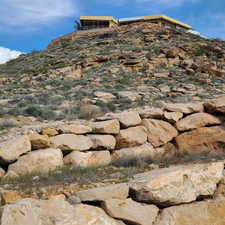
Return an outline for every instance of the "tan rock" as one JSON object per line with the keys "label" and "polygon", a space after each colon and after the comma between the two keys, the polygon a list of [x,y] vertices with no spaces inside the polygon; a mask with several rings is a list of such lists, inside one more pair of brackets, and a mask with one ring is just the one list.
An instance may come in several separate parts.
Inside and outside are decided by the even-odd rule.
{"label": "tan rock", "polygon": [[116,137],[117,144],[116,145],[117,148],[121,148],[132,147],[136,146],[141,145],[147,141],[147,136],[145,127],[141,126],[136,126],[138,127],[131,127],[126,129],[120,130],[120,132]]}
{"label": "tan rock", "polygon": [[216,125],[221,124],[221,120],[218,118],[214,116],[207,113],[196,113],[191,115],[190,115],[181,120],[176,123],[176,128],[180,131],[185,131],[194,129],[210,125]]}
{"label": "tan rock", "polygon": [[60,149],[56,149],[48,148],[50,149],[39,150],[28,153],[28,154],[21,157],[14,163],[9,165],[8,172],[13,172],[19,175],[22,175],[35,172],[42,173],[46,173],[55,169],[62,166],[63,164],[63,157],[62,153]]}
{"label": "tan rock", "polygon": [[54,136],[55,136],[59,134],[57,130],[52,128],[46,128],[42,130],[41,133],[41,134],[51,136],[49,137]]}
{"label": "tan rock", "polygon": [[158,108],[150,107],[146,107],[143,109],[138,111],[140,115],[140,116],[142,119],[147,118],[155,119],[159,119],[163,118],[164,113],[162,109]]}
{"label": "tan rock", "polygon": [[92,128],[86,125],[80,124],[71,124],[69,125],[64,125],[60,127],[60,130],[65,134],[78,134],[76,135],[82,134],[86,134],[92,132]]}
{"label": "tan rock", "polygon": [[177,130],[170,124],[166,122],[161,120],[149,119],[145,119],[142,121],[142,125],[146,127],[147,130],[148,140],[154,147],[158,147],[167,143],[177,136],[178,134]]}
{"label": "tan rock", "polygon": [[200,196],[208,196],[213,195],[217,187],[217,185],[223,176],[224,162],[217,162],[215,163],[199,164],[183,166],[179,166],[150,171],[145,173],[135,175],[133,180],[130,181],[129,185],[134,194],[135,199],[139,201],[153,202],[159,205],[172,205],[184,203],[191,202],[195,200]]}
{"label": "tan rock", "polygon": [[22,198],[18,192],[9,190],[3,190],[5,191],[1,191],[1,197],[3,206],[4,205],[12,203],[18,200],[22,199]]}
{"label": "tan rock", "polygon": [[114,136],[110,135],[88,135],[93,143],[93,144],[92,148],[97,149],[102,149],[113,150],[115,148],[116,142],[116,138],[115,140]]}
{"label": "tan rock", "polygon": [[95,122],[91,124],[92,128],[94,133],[109,134],[118,134],[120,130],[120,125],[118,120],[111,120],[107,121]]}
{"label": "tan rock", "polygon": [[105,200],[103,203],[103,207],[105,210],[111,217],[125,221],[132,224],[145,225],[153,225],[156,218],[158,214],[159,210],[156,206],[152,205],[149,205],[141,203],[136,202],[129,198],[129,199],[122,200],[118,199],[113,199]]}
{"label": "tan rock", "polygon": [[4,178],[5,173],[6,173],[4,169],[0,167],[0,180],[3,176]]}
{"label": "tan rock", "polygon": [[12,140],[11,140],[0,143],[0,159],[4,160],[3,161],[8,163],[13,161],[19,158],[19,156],[30,151],[31,151],[31,144],[28,136],[22,136]]}
{"label": "tan rock", "polygon": [[183,116],[183,113],[179,112],[164,112],[164,119],[170,123],[175,123],[180,120]]}
{"label": "tan rock", "polygon": [[174,58],[178,56],[179,56],[179,55],[181,51],[181,50],[175,47],[174,47],[169,50],[168,51],[166,54],[167,57],[170,58]]}
{"label": "tan rock", "polygon": [[111,157],[109,151],[98,151],[80,152],[75,151],[71,153],[64,157],[63,162],[64,160],[64,164],[69,164],[73,165],[77,167],[88,167],[99,166],[108,165],[111,161]]}
{"label": "tan rock", "polygon": [[66,196],[63,194],[59,194],[57,195],[52,195],[47,199],[51,200],[53,199],[60,200],[66,200]]}
{"label": "tan rock", "polygon": [[127,98],[132,101],[136,101],[140,99],[141,99],[141,95],[137,92],[133,91],[120,91],[119,93],[118,91],[118,96],[123,98]]}
{"label": "tan rock", "polygon": [[193,113],[202,112],[204,111],[203,103],[185,103],[187,104],[181,103],[164,103],[164,109],[165,109],[172,112],[180,112],[185,114],[189,114]]}
{"label": "tan rock", "polygon": [[225,95],[221,97],[218,97],[220,98],[210,100],[204,103],[205,110],[208,112],[214,113],[215,112],[221,113],[225,113]]}
{"label": "tan rock", "polygon": [[51,146],[50,138],[46,135],[42,135],[35,133],[31,133],[33,134],[29,134],[29,138],[31,143],[32,149],[32,150],[41,149],[52,147]]}
{"label": "tan rock", "polygon": [[75,196],[79,198],[82,202],[93,201],[101,201],[111,199],[126,199],[128,196],[129,192],[129,188],[127,184],[125,183],[119,183],[121,184],[116,184],[100,187],[94,188],[92,189],[79,191],[75,193]]}
{"label": "tan rock", "polygon": [[225,143],[225,130],[223,126],[217,126],[213,127],[205,127],[196,129],[192,131],[183,133],[176,137],[176,143],[178,147],[179,151],[180,154],[187,153],[192,154],[205,152],[214,153],[219,153],[224,151],[223,144],[221,147],[221,143]]}
{"label": "tan rock", "polygon": [[176,147],[171,143],[168,143],[160,147],[154,149],[154,158],[151,158],[156,160],[165,159],[170,159],[175,156],[177,155],[177,151],[178,151]]}
{"label": "tan rock", "polygon": [[119,113],[115,115],[115,118],[117,118],[121,124],[122,127],[125,128],[126,128],[139,125],[141,123],[141,119],[138,112],[132,111],[128,111],[130,112],[125,112]]}
{"label": "tan rock", "polygon": [[214,225],[212,224],[220,225],[224,225],[225,223],[225,213],[224,215],[225,207],[225,199],[221,197],[221,199],[210,200],[206,201],[191,203],[191,204],[175,206],[164,209],[163,210],[155,225],[191,225],[189,224],[198,225]]}
{"label": "tan rock", "polygon": [[90,138],[86,136],[81,135],[69,134],[62,134],[54,137],[51,137],[51,141],[53,145],[55,148],[59,148],[64,151],[82,151],[89,150],[93,145],[93,144]]}

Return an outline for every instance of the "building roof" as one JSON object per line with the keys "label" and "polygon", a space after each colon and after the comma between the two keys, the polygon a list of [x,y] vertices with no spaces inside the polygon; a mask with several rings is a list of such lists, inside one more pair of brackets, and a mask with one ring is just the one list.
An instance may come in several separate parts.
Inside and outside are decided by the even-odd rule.
{"label": "building roof", "polygon": [[140,17],[136,17],[124,18],[119,19],[119,22],[123,22],[136,21],[144,20],[144,16]]}
{"label": "building roof", "polygon": [[115,21],[113,22],[118,23],[118,20],[111,16],[80,16],[80,20],[86,20],[101,21]]}
{"label": "building roof", "polygon": [[191,26],[180,21],[174,19],[165,15],[161,14],[160,15],[144,16],[144,17],[145,20],[149,20],[162,19],[178,25],[187,29],[192,29],[192,27]]}

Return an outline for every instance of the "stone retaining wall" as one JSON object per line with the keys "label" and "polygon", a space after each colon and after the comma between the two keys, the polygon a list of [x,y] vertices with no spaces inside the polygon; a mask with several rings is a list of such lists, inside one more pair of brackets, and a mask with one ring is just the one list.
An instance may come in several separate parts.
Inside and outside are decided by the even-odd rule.
{"label": "stone retaining wall", "polygon": [[113,161],[120,160],[127,160],[133,158],[148,158],[155,160],[172,157],[179,154],[197,154],[206,152],[216,154],[224,153],[225,133],[224,125],[225,111],[225,95],[220,98],[200,103],[178,104],[164,103],[163,108],[154,108],[146,107],[140,110],[106,114],[104,117],[98,118],[94,121],[79,121],[57,127],[51,127],[43,129],[37,132],[31,132],[15,139],[0,143],[0,164],[4,168],[8,168],[7,171],[0,170],[1,176],[6,176],[11,177],[36,171],[43,172],[47,172],[65,164],[70,164],[76,166],[86,167],[109,164]]}

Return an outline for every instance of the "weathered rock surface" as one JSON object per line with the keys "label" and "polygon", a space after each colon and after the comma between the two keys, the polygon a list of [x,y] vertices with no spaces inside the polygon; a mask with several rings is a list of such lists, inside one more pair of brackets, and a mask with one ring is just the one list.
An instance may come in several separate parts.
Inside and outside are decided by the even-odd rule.
{"label": "weathered rock surface", "polygon": [[35,172],[46,173],[59,167],[63,165],[63,157],[62,153],[60,149],[54,149],[50,148],[50,149],[39,150],[28,153],[28,154],[21,157],[14,163],[10,165],[9,164],[8,173],[9,174],[12,172],[19,175],[23,175],[29,173]]}
{"label": "weathered rock surface", "polygon": [[65,125],[60,127],[60,130],[65,134],[78,134],[76,135],[82,134],[86,134],[92,132],[92,128],[89,126],[81,124],[71,124],[69,125]]}
{"label": "weathered rock surface", "polygon": [[118,119],[121,124],[122,127],[125,128],[126,128],[139,125],[141,123],[141,119],[138,112],[132,111],[128,112],[124,112],[116,114],[115,113],[115,118]]}
{"label": "weathered rock surface", "polygon": [[88,138],[89,136],[93,144],[92,148],[95,149],[104,149],[113,150],[115,148],[116,142],[116,138],[115,140],[114,136],[110,135],[88,135]]}
{"label": "weathered rock surface", "polygon": [[180,120],[183,116],[183,113],[179,112],[164,112],[164,119],[170,123],[175,123]]}
{"label": "weathered rock surface", "polygon": [[145,119],[142,121],[142,125],[146,127],[147,130],[148,140],[154,147],[158,147],[169,142],[170,141],[175,137],[179,134],[178,133],[176,129],[170,124],[166,122],[161,120],[151,119]]}
{"label": "weathered rock surface", "polygon": [[29,134],[29,138],[31,143],[32,149],[32,150],[41,149],[52,147],[51,146],[50,138],[46,135],[41,135],[33,133],[31,134]]}
{"label": "weathered rock surface", "polygon": [[197,202],[185,205],[175,206],[168,208],[164,209],[158,219],[158,221],[154,224],[159,225],[188,225],[192,224],[195,225],[210,225],[214,224],[219,225],[224,225],[225,223],[225,213],[224,215],[225,208],[225,198],[220,198],[222,199],[208,200],[210,201]]}
{"label": "weathered rock surface", "polygon": [[146,107],[143,109],[138,111],[140,115],[140,116],[142,119],[147,118],[156,119],[160,119],[162,118],[164,114],[163,110],[159,108],[150,107]]}
{"label": "weathered rock surface", "polygon": [[190,153],[190,154],[206,152],[219,153],[224,151],[223,143],[225,143],[225,130],[223,126],[216,126],[214,127],[207,127],[199,128],[195,130],[188,132],[183,133],[176,137],[176,143],[178,147],[180,155],[181,154],[186,153]]}
{"label": "weathered rock surface", "polygon": [[91,124],[92,128],[94,133],[109,134],[118,134],[120,131],[120,125],[118,120],[109,120],[107,121],[95,122]]}
{"label": "weathered rock surface", "polygon": [[81,135],[69,134],[62,134],[51,138],[51,142],[52,142],[54,147],[57,148],[59,148],[64,151],[82,151],[89,150],[93,145],[93,144],[90,138],[86,136]]}
{"label": "weathered rock surface", "polygon": [[215,113],[213,112],[223,113],[224,115],[225,111],[225,96],[223,96],[221,97],[216,99],[210,100],[204,103],[205,110],[208,112]]}
{"label": "weathered rock surface", "polygon": [[121,184],[117,184],[100,187],[95,188],[76,192],[76,196],[83,202],[90,201],[101,201],[111,199],[125,199],[128,197],[129,189],[128,184],[124,183],[119,183]]}
{"label": "weathered rock surface", "polygon": [[41,133],[42,135],[55,136],[59,134],[57,130],[53,128],[46,128],[42,129]]}
{"label": "weathered rock surface", "polygon": [[141,203],[136,202],[129,198],[124,200],[114,199],[105,200],[103,203],[103,207],[108,214],[112,217],[118,219],[120,219],[126,222],[139,225],[152,225],[156,219],[159,210],[156,206],[152,205],[149,205]]}
{"label": "weathered rock surface", "polygon": [[132,127],[125,129],[120,130],[120,132],[116,137],[116,146],[117,148],[121,148],[132,147],[140,145],[146,142],[147,141],[147,137],[146,128],[143,126],[139,126],[135,127]]}
{"label": "weathered rock surface", "polygon": [[189,114],[193,113],[202,112],[204,111],[203,103],[185,103],[187,104],[183,103],[164,103],[164,109],[172,112],[180,112],[185,114]]}
{"label": "weathered rock surface", "polygon": [[75,151],[65,156],[63,160],[65,164],[70,164],[79,167],[88,167],[95,166],[106,165],[110,163],[111,161],[110,151],[99,151],[81,152]]}
{"label": "weathered rock surface", "polygon": [[13,161],[19,158],[19,156],[30,151],[31,151],[31,144],[28,136],[22,136],[20,137],[10,141],[2,142],[0,145],[0,159],[4,160],[3,161],[8,163]]}
{"label": "weathered rock surface", "polygon": [[132,189],[134,197],[139,201],[148,202],[153,202],[159,205],[174,205],[184,203],[191,202],[195,200],[200,196],[207,196],[211,195],[215,192],[218,182],[222,179],[223,175],[224,163],[222,162],[215,162],[217,163],[200,164],[184,166],[180,166],[156,170],[151,171],[146,173],[140,174],[135,175],[133,180],[130,181],[130,188]]}
{"label": "weathered rock surface", "polygon": [[176,127],[179,131],[183,131],[190,130],[202,127],[209,125],[217,125],[221,124],[221,120],[218,118],[210,114],[206,113],[197,113],[190,115],[181,120],[176,123]]}

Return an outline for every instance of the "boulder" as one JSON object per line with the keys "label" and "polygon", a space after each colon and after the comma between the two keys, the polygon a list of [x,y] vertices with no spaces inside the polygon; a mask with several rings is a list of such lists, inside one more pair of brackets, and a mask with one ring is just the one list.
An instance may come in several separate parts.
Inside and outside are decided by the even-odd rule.
{"label": "boulder", "polygon": [[159,119],[163,118],[164,113],[162,109],[158,108],[150,107],[146,107],[138,111],[140,116],[142,119],[147,118],[155,119]]}
{"label": "boulder", "polygon": [[125,183],[119,183],[121,184],[116,184],[100,187],[94,188],[92,189],[79,191],[75,193],[75,196],[79,198],[82,202],[93,201],[101,201],[111,199],[126,199],[128,196],[129,192],[129,188],[127,184]]}
{"label": "boulder", "polygon": [[120,132],[117,136],[116,134],[116,139],[117,145],[116,143],[116,148],[123,148],[132,147],[136,146],[141,145],[147,141],[147,137],[146,128],[143,126],[138,126],[136,127],[131,127],[126,129],[120,130]]}
{"label": "boulder", "polygon": [[122,127],[125,128],[136,126],[140,124],[141,123],[141,119],[138,112],[132,111],[128,111],[130,112],[124,112],[116,114],[115,113],[115,118],[117,118],[121,124]]}
{"label": "boulder", "polygon": [[88,135],[93,143],[93,144],[92,148],[95,149],[102,149],[113,150],[115,148],[116,142],[116,138],[115,140],[114,136],[110,135]]}
{"label": "boulder", "polygon": [[22,199],[22,198],[18,192],[16,191],[7,190],[3,190],[2,192],[1,190],[1,201],[2,199],[1,203],[4,205],[12,203],[18,200]]}
{"label": "boulder", "polygon": [[63,162],[64,160],[64,164],[70,164],[77,167],[86,167],[101,166],[110,164],[111,160],[110,152],[108,151],[97,151],[81,152],[75,151],[71,153],[64,157]]}
{"label": "boulder", "polygon": [[210,225],[214,224],[219,225],[224,225],[225,223],[225,198],[220,198],[222,199],[209,200],[207,201],[197,202],[185,205],[175,206],[170,207],[162,210],[162,212],[158,218],[158,221],[154,224],[157,225],[191,225],[189,224],[198,225]]}
{"label": "boulder", "polygon": [[170,123],[175,123],[180,120],[183,116],[183,113],[179,112],[164,112],[164,116],[163,114],[164,119]]}
{"label": "boulder", "polygon": [[142,121],[142,125],[147,129],[148,140],[154,147],[158,147],[167,143],[177,136],[178,134],[177,130],[170,124],[166,122],[161,120],[151,119],[145,119]]}
{"label": "boulder", "polygon": [[32,150],[43,149],[51,147],[51,145],[50,138],[46,135],[42,135],[35,133],[31,133],[30,135],[29,133],[29,137],[31,144]]}
{"label": "boulder", "polygon": [[42,173],[46,173],[55,169],[62,166],[63,164],[63,157],[62,153],[60,149],[56,149],[50,148],[49,149],[39,150],[28,153],[28,154],[21,157],[14,163],[9,165],[8,172],[9,173],[14,172],[15,174],[22,175],[35,172]]}
{"label": "boulder", "polygon": [[169,111],[172,112],[180,112],[185,114],[189,114],[193,113],[202,112],[204,111],[203,103],[164,103],[164,106],[163,104],[164,109]]}
{"label": "boulder", "polygon": [[59,128],[62,132],[62,133],[67,134],[78,134],[76,135],[82,134],[86,134],[92,132],[92,128],[89,126],[81,124],[72,124],[68,125],[64,125]]}
{"label": "boulder", "polygon": [[225,112],[225,95],[216,99],[209,100],[204,103],[205,110],[208,112],[213,113],[220,113],[224,114]]}
{"label": "boulder", "polygon": [[218,118],[210,114],[206,113],[196,113],[191,115],[190,115],[182,119],[176,123],[176,128],[180,131],[185,131],[194,129],[210,125],[216,125],[221,124],[221,120]]}
{"label": "boulder", "polygon": [[93,133],[110,134],[118,134],[120,130],[120,125],[118,120],[109,120],[107,121],[95,122],[91,124],[93,131]]}
{"label": "boulder", "polygon": [[41,132],[42,135],[55,136],[59,134],[57,130],[53,128],[44,128]]}
{"label": "boulder", "polygon": [[122,200],[118,199],[109,199],[104,201],[103,203],[103,207],[108,214],[112,217],[116,219],[120,219],[129,224],[146,225],[153,225],[158,215],[159,209],[155,206],[136,202],[129,198],[129,199]]}
{"label": "boulder", "polygon": [[216,126],[212,127],[206,127],[198,128],[192,131],[183,133],[176,137],[176,143],[178,147],[180,155],[181,154],[187,153],[190,154],[197,154],[205,152],[212,153],[219,153],[224,152],[225,134],[225,130],[223,126]]}
{"label": "boulder", "polygon": [[223,162],[214,162],[216,163],[197,164],[193,165],[181,166],[175,166],[175,167],[159,169],[144,173],[135,175],[133,179],[129,183],[131,189],[133,194],[133,198],[139,201],[144,202],[153,202],[158,205],[169,206],[178,204],[191,202],[195,200],[199,197],[213,195],[217,187],[217,185],[223,176],[224,164]]}
{"label": "boulder", "polygon": [[89,150],[93,145],[93,144],[90,138],[86,136],[81,135],[69,134],[62,134],[50,138],[53,145],[55,148],[59,148],[64,151],[82,151]]}
{"label": "boulder", "polygon": [[19,158],[19,156],[30,151],[31,151],[31,145],[29,137],[26,135],[16,138],[17,139],[7,141],[0,143],[0,159],[4,162],[9,163]]}

